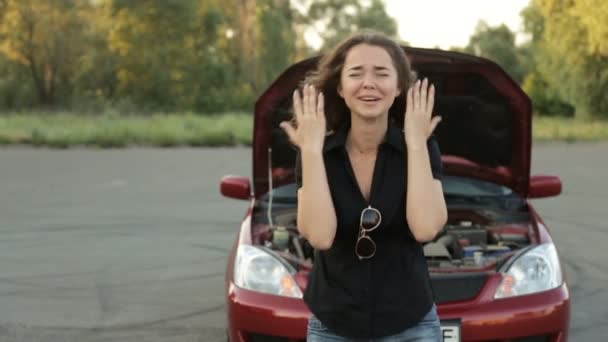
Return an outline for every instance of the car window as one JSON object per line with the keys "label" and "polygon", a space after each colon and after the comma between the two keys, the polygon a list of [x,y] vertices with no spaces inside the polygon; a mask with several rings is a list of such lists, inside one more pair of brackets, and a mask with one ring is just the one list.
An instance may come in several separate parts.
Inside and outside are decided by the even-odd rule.
{"label": "car window", "polygon": [[[449,196],[480,197],[496,197],[509,196],[513,195],[513,191],[507,187],[484,181],[467,177],[451,176],[443,175],[442,182],[444,194]],[[280,186],[273,189],[273,201],[284,202],[282,203],[295,201],[297,197],[297,186],[294,182],[286,185]],[[266,194],[260,198],[263,201],[268,201],[269,195]]]}
{"label": "car window", "polygon": [[[295,202],[297,199],[297,183],[291,183],[286,185],[285,185],[274,188],[272,192],[273,200],[274,201],[282,203],[286,203]],[[265,201],[269,201],[269,192],[260,198],[260,200]]]}
{"label": "car window", "polygon": [[445,195],[468,196],[508,196],[513,194],[513,191],[507,187],[484,181],[476,179],[456,176],[444,176],[442,181],[443,189]]}

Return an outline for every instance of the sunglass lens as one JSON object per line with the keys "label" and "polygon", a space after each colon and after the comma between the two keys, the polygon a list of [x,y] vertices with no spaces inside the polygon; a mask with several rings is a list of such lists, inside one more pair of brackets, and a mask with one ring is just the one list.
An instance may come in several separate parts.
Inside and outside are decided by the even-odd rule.
{"label": "sunglass lens", "polygon": [[361,227],[367,230],[373,229],[377,226],[380,220],[380,217],[377,211],[372,209],[367,208],[362,212],[361,223]]}
{"label": "sunglass lens", "polygon": [[366,236],[367,237],[360,238],[357,243],[356,248],[357,255],[363,258],[368,258],[372,256],[375,252],[375,248],[376,248],[374,243],[370,238]]}

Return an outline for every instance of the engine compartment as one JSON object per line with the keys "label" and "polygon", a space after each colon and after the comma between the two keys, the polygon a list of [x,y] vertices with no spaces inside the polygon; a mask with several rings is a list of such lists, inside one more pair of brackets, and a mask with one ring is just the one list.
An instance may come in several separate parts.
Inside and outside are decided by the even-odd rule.
{"label": "engine compartment", "polygon": [[476,224],[466,220],[446,225],[443,230],[434,241],[425,243],[423,248],[429,267],[442,269],[449,268],[486,268],[497,263],[514,252],[530,244],[529,231],[528,226],[502,225],[491,226]]}
{"label": "engine compartment", "polygon": [[[437,235],[434,240],[423,244],[423,249],[430,269],[435,272],[464,271],[468,270],[477,271],[495,268],[519,250],[535,242],[533,227],[527,214],[514,219],[511,215],[509,220],[500,219],[500,212],[493,210],[450,210],[447,223]],[[269,220],[260,215],[261,222],[254,224],[252,231],[253,243],[272,250],[282,257],[297,269],[305,268],[309,269],[314,261],[314,249],[297,231],[295,210],[277,210]]]}

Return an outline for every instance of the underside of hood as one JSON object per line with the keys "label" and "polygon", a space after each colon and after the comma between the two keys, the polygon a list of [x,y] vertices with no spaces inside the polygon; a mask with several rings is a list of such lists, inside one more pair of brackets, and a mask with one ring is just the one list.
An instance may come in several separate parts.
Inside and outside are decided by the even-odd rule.
{"label": "underside of hood", "polygon": [[[436,87],[435,113],[443,117],[435,132],[441,151],[445,174],[473,177],[504,185],[526,197],[529,191],[531,139],[531,101],[519,86],[496,64],[489,60],[465,54],[438,50],[403,47],[419,79],[427,77]],[[260,96],[255,107],[253,147],[253,185],[256,198],[267,193],[271,183],[273,188],[294,181],[295,150],[278,124],[291,118],[292,94],[307,72],[315,68],[321,56],[317,56],[292,65]]]}

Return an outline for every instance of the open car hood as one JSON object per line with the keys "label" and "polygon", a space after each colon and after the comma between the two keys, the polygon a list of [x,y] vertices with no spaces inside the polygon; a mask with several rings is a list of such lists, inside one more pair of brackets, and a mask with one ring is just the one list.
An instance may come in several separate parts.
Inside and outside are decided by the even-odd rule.
{"label": "open car hood", "polygon": [[[435,130],[442,156],[445,174],[472,177],[507,186],[524,197],[529,195],[531,140],[531,101],[515,81],[510,78],[502,68],[490,60],[461,53],[430,49],[403,47],[419,79],[426,77],[436,86],[435,112],[442,116],[442,121]],[[291,117],[290,113],[292,94],[307,72],[315,68],[321,56],[317,56],[292,65],[260,96],[255,106],[253,146],[253,185],[256,198],[267,193],[272,181],[272,188],[295,181],[293,172],[296,151],[288,141],[286,135],[278,125]],[[271,169],[272,179],[268,178]]]}

